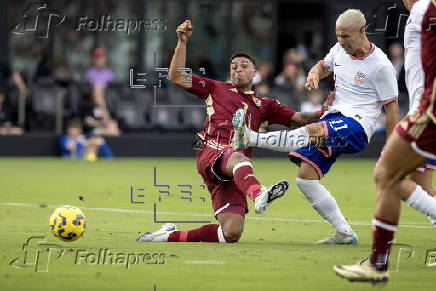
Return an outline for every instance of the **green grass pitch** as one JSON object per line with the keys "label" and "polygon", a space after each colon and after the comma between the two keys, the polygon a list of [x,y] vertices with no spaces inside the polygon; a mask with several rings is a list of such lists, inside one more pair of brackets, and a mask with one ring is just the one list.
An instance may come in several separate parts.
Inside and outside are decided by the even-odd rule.
{"label": "green grass pitch", "polygon": [[[275,202],[265,216],[254,215],[252,202],[241,241],[236,244],[187,243],[138,243],[134,240],[138,233],[159,228],[161,224],[154,223],[154,203],[157,210],[156,220],[214,220],[208,195],[200,186],[202,181],[196,170],[194,159],[118,159],[111,161],[99,160],[95,163],[47,158],[1,158],[0,164],[0,290],[245,290],[371,290],[372,286],[362,283],[350,283],[334,275],[332,265],[352,263],[369,255],[371,240],[370,221],[373,215],[375,195],[372,178],[373,160],[340,160],[322,182],[336,198],[343,212],[359,235],[360,243],[354,246],[317,246],[312,243],[326,236],[332,231],[330,225],[322,221],[294,184],[297,168],[285,159],[253,159],[255,172],[262,183],[269,184],[282,179],[289,179],[291,186],[285,197]],[[403,205],[401,219],[402,225],[397,234],[397,243],[409,244],[398,257],[399,247],[394,247],[391,265],[395,270],[384,290],[434,290],[436,281],[436,268],[425,267],[427,253],[436,257],[436,230],[431,228],[427,218]],[[84,237],[72,243],[62,242],[50,234],[47,220],[55,205],[72,205],[81,207],[87,218],[87,227]],[[125,255],[152,254],[164,254],[156,264],[148,256],[146,262],[132,263],[126,270]],[[120,256],[117,264],[109,261],[96,263],[93,259],[102,248]],[[46,243],[27,247],[27,262],[23,261],[24,254],[23,245],[29,237],[46,237]],[[159,192],[167,189],[154,187],[153,167],[157,167],[157,183],[170,185],[170,195]],[[44,244],[55,244],[64,248],[63,256],[58,259],[59,251],[48,252]],[[190,189],[177,185],[192,185],[192,202],[182,198],[190,195],[182,192]],[[78,249],[89,258],[76,265]],[[179,229],[189,229],[200,225],[194,223],[178,224]],[[144,203],[131,204],[131,184],[135,201]],[[42,270],[46,267],[47,272],[35,272],[37,263]],[[407,259],[411,246],[414,250],[413,255]],[[20,262],[10,264],[17,257]],[[36,253],[40,261],[36,262]]]}

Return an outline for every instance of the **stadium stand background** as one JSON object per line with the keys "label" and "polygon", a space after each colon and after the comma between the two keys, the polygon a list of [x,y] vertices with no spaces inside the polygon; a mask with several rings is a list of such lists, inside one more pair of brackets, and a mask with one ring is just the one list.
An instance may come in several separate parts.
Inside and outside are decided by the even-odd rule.
{"label": "stadium stand background", "polygon": [[[256,88],[259,93],[276,98],[281,102],[298,110],[307,96],[301,88],[301,81],[313,63],[322,57],[335,42],[334,28],[336,16],[344,9],[352,7],[362,9],[373,26],[367,28],[371,34],[369,39],[386,52],[393,43],[402,43],[403,30],[397,32],[398,22],[402,30],[406,20],[400,16],[406,14],[401,1],[322,1],[318,0],[302,1],[245,1],[173,0],[97,1],[84,0],[72,1],[60,0],[47,2],[47,10],[66,17],[60,25],[49,29],[47,38],[38,38],[33,35],[12,33],[11,29],[23,20],[23,13],[31,0],[0,1],[0,60],[22,75],[27,87],[26,99],[19,98],[18,89],[12,82],[8,83],[7,104],[11,110],[13,123],[24,130],[24,134],[15,136],[7,135],[0,136],[0,156],[41,156],[58,155],[57,140],[69,119],[82,116],[90,96],[90,86],[83,77],[90,64],[90,53],[95,46],[104,48],[108,58],[108,64],[115,74],[115,79],[107,87],[105,97],[109,110],[123,132],[121,136],[106,138],[116,156],[192,156],[191,146],[195,141],[193,133],[201,129],[205,114],[204,102],[164,81],[153,98],[153,87],[159,80],[156,68],[168,67],[176,41],[175,28],[185,19],[191,19],[195,27],[194,35],[189,42],[187,61],[194,73],[201,73],[198,69],[203,67],[206,76],[222,80],[227,79],[228,59],[232,52],[242,50],[252,54],[263,68],[264,75],[257,80]],[[80,16],[96,20],[105,15],[122,20],[137,19],[164,20],[165,30],[131,32],[128,36],[124,31],[103,31],[88,29],[76,30]],[[146,73],[147,89],[132,89],[129,85],[129,69]],[[372,145],[361,156],[376,157],[385,139],[381,134],[373,139]],[[403,82],[399,72],[401,114],[406,114],[408,103]],[[257,154],[264,156],[279,156],[271,152],[263,151]],[[328,89],[327,85],[322,88],[327,95]]]}

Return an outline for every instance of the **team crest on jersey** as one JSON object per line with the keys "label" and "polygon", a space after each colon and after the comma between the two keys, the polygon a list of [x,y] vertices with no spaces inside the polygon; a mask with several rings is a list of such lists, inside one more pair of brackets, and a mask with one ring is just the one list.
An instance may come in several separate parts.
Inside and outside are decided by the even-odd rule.
{"label": "team crest on jersey", "polygon": [[362,85],[364,82],[365,74],[363,72],[359,71],[358,71],[354,77],[353,80],[355,84]]}
{"label": "team crest on jersey", "polygon": [[261,105],[261,100],[259,98],[255,97],[253,97],[253,101],[256,105],[256,106],[260,107]]}

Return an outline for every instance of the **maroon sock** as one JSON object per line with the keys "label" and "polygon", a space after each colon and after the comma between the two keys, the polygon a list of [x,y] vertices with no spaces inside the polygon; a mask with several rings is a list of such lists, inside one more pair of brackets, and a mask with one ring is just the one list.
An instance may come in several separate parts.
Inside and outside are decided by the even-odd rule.
{"label": "maroon sock", "polygon": [[187,231],[175,231],[168,236],[168,242],[219,242],[218,236],[218,232],[217,232],[219,225],[215,224],[207,224],[195,229]]}
{"label": "maroon sock", "polygon": [[382,219],[374,218],[373,223],[375,227],[373,234],[373,242],[372,251],[370,259],[371,264],[375,266],[377,270],[382,271],[387,271],[388,267],[388,262],[389,254],[394,236],[394,234],[397,228],[397,224],[392,223]]}
{"label": "maroon sock", "polygon": [[240,191],[244,193],[254,201],[259,194],[261,190],[261,186],[259,182],[256,178],[253,171],[251,164],[248,162],[244,162],[237,164],[233,170],[233,174],[235,183]]}

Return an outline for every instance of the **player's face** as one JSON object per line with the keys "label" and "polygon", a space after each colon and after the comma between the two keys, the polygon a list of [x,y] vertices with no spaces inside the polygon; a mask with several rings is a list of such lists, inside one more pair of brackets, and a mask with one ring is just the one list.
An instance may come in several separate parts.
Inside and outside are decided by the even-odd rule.
{"label": "player's face", "polygon": [[79,136],[82,132],[81,128],[77,127],[69,127],[67,130],[69,135],[73,137],[75,137]]}
{"label": "player's face", "polygon": [[365,36],[363,28],[359,30],[358,30],[337,26],[336,29],[336,33],[339,44],[340,44],[347,54],[354,55],[358,51],[359,51],[362,45]]}
{"label": "player's face", "polygon": [[252,82],[256,71],[254,66],[252,62],[248,59],[244,57],[237,57],[232,60],[230,67],[230,77],[232,82],[235,87],[251,87]]}

